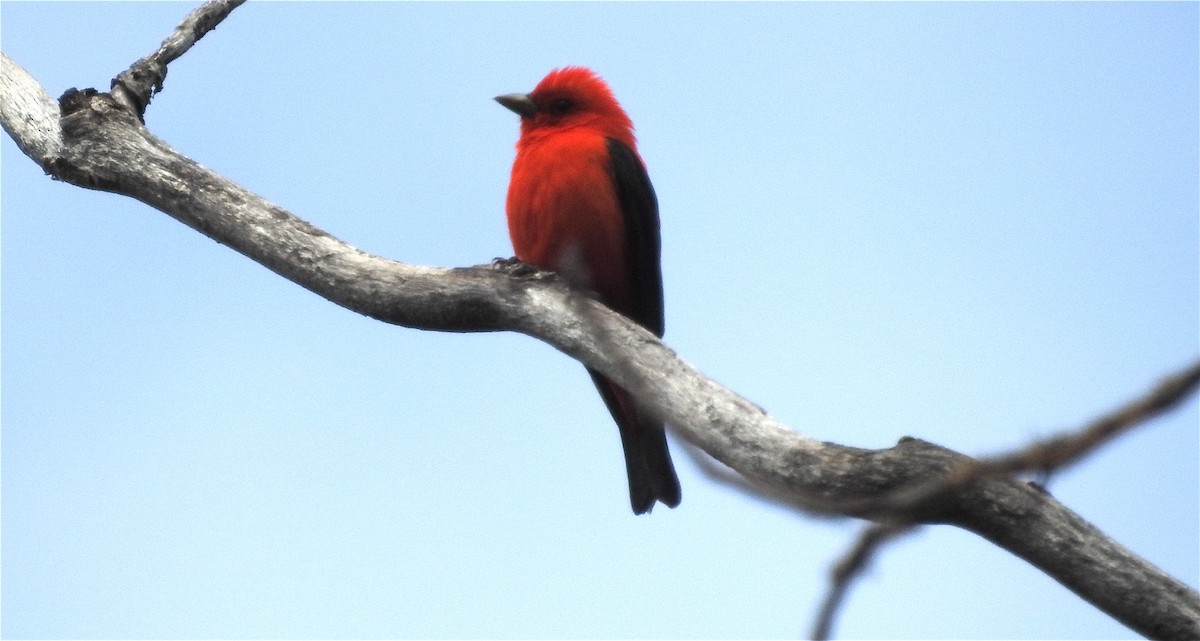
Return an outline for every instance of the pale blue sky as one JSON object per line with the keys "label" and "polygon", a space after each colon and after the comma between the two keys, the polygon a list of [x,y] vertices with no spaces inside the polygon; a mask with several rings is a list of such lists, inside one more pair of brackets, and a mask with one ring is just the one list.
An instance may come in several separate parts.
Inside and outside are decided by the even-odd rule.
{"label": "pale blue sky", "polygon": [[[1139,393],[1198,354],[1198,4],[247,4],[175,64],[146,118],[149,129],[195,159],[362,249],[412,263],[459,267],[510,255],[502,205],[518,122],[490,97],[530,88],[554,66],[587,64],[607,78],[633,120],[662,208],[668,343],[687,359],[806,435],[851,445],[884,448],[911,434],[972,454],[990,454],[1084,422]],[[678,509],[630,515],[617,433],[581,366],[533,339],[509,334],[448,335],[389,327],[338,308],[134,200],[51,182],[4,137],[2,179],[2,626],[4,637],[796,637],[807,633],[832,563],[850,544],[857,522],[806,518],[758,503],[702,477],[676,444],[684,501]],[[1027,564],[958,529],[927,528],[887,550],[853,592],[836,631],[841,638],[1136,638]],[[1193,587],[1200,581],[1200,443],[1196,400],[1050,481],[1051,492],[1111,535]],[[194,5],[2,3],[2,48],[57,96],[71,86],[107,89],[110,78],[156,46]]]}

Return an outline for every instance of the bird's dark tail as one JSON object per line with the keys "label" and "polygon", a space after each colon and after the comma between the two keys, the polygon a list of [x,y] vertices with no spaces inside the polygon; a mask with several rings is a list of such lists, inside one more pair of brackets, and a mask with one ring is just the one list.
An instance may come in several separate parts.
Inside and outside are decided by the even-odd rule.
{"label": "bird's dark tail", "polygon": [[649,513],[657,500],[674,509],[681,501],[680,485],[671,460],[663,425],[639,410],[633,398],[623,389],[594,370],[587,369],[619,428],[626,464],[631,504],[634,514]]}

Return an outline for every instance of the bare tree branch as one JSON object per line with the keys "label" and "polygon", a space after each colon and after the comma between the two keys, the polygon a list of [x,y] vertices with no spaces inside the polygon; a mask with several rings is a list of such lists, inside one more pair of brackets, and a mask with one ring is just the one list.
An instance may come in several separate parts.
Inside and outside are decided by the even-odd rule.
{"label": "bare tree branch", "polygon": [[835,564],[830,573],[831,585],[821,606],[811,636],[814,641],[822,641],[831,638],[832,627],[837,614],[853,581],[865,570],[873,556],[888,542],[902,534],[907,533],[912,528],[891,524],[874,523],[865,527],[857,538],[851,549]]}
{"label": "bare tree branch", "polygon": [[[139,100],[86,90],[68,90],[54,111],[37,82],[5,56],[0,59],[0,120],[21,149],[55,178],[78,186],[126,195],[155,208],[334,303],[380,321],[420,329],[457,332],[514,331],[540,339],[634,391],[642,404],[675,426],[677,433],[750,481],[807,508],[851,516],[880,518],[879,508],[865,509],[876,497],[937,481],[973,462],[965,456],[913,438],[885,450],[863,450],[821,441],[793,432],[750,402],[703,375],[643,328],[566,287],[558,279],[521,277],[490,267],[442,269],[395,262],[358,250],[178,153],[147,130],[140,120]],[[1030,562],[1102,610],[1145,635],[1162,638],[1200,637],[1200,595],[1113,541],[1039,489],[1006,477],[985,476],[964,484],[906,514],[910,522],[951,524],[970,530]],[[162,61],[179,54],[217,21],[197,19],[193,39],[178,48],[164,43]],[[210,5],[222,17],[236,5],[217,2]]]}
{"label": "bare tree branch", "polygon": [[0,52],[0,125],[24,153],[36,162],[49,174],[52,160],[61,157],[61,131],[58,105],[34,78]]}
{"label": "bare tree branch", "polygon": [[[856,509],[889,514],[891,519],[867,527],[860,535],[851,551],[836,564],[831,574],[831,584],[819,612],[812,636],[815,640],[829,638],[833,622],[851,584],[884,543],[911,529],[911,515],[927,509],[929,505],[979,479],[1023,471],[1039,470],[1049,473],[1074,462],[1113,438],[1171,409],[1192,394],[1200,380],[1200,361],[1164,380],[1147,394],[1077,430],[1034,443],[1013,453],[965,463],[948,475],[874,499],[857,502]],[[855,501],[843,504],[849,508]]]}
{"label": "bare tree branch", "polygon": [[1115,438],[1172,409],[1193,394],[1200,383],[1200,362],[1196,362],[1181,371],[1166,378],[1144,396],[1133,401],[1073,433],[1067,433],[1036,442],[1019,451],[1010,454],[982,459],[981,466],[985,473],[1009,473],[1023,471],[1037,471],[1050,474],[1078,461]]}
{"label": "bare tree branch", "polygon": [[197,41],[223,21],[235,9],[246,0],[211,0],[192,11],[168,38],[164,40],[157,51],[137,61],[128,69],[120,73],[111,83],[111,95],[140,120],[144,120],[144,112],[154,94],[162,90],[169,64],[187,52]]}
{"label": "bare tree branch", "polygon": [[866,498],[851,504],[842,504],[843,509],[895,519],[904,519],[905,515],[918,514],[947,495],[981,478],[1002,476],[1020,472],[1035,472],[1048,475],[1076,462],[1118,436],[1170,410],[1194,394],[1200,383],[1200,360],[1164,379],[1153,389],[1116,410],[1078,429],[1035,442],[1014,452],[976,460],[969,460],[947,475],[882,496]]}

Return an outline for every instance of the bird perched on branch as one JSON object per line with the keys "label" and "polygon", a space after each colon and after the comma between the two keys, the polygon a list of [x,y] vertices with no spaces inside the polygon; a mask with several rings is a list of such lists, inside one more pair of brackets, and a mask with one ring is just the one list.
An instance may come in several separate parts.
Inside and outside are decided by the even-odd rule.
{"label": "bird perched on branch", "polygon": [[[495,100],[520,116],[520,130],[507,198],[507,221],[516,257],[524,263],[556,272],[572,284],[661,337],[664,331],[659,219],[656,196],[636,146],[632,123],[605,82],[590,69],[566,66],[550,72],[530,93],[499,95]],[[680,488],[671,460],[662,423],[641,410],[628,392],[592,369],[588,371],[619,428],[626,463],[631,505],[635,515],[649,512],[657,501],[674,508],[680,501]]]}

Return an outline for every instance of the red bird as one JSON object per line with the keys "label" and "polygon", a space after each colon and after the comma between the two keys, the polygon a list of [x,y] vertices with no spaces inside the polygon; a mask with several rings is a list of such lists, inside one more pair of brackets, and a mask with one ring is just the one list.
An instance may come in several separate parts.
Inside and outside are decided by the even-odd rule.
{"label": "red bird", "polygon": [[[583,67],[567,67],[550,72],[531,93],[500,95],[495,100],[520,116],[520,133],[507,196],[507,220],[516,257],[525,263],[556,272],[577,288],[594,294],[600,301],[661,337],[664,331],[659,219],[655,193],[636,147],[632,123],[602,78]],[[630,394],[592,369],[588,371],[619,428],[624,451],[632,509],[636,515],[649,512],[657,500],[672,508],[680,503],[680,487],[671,461],[663,425],[640,410]]]}

